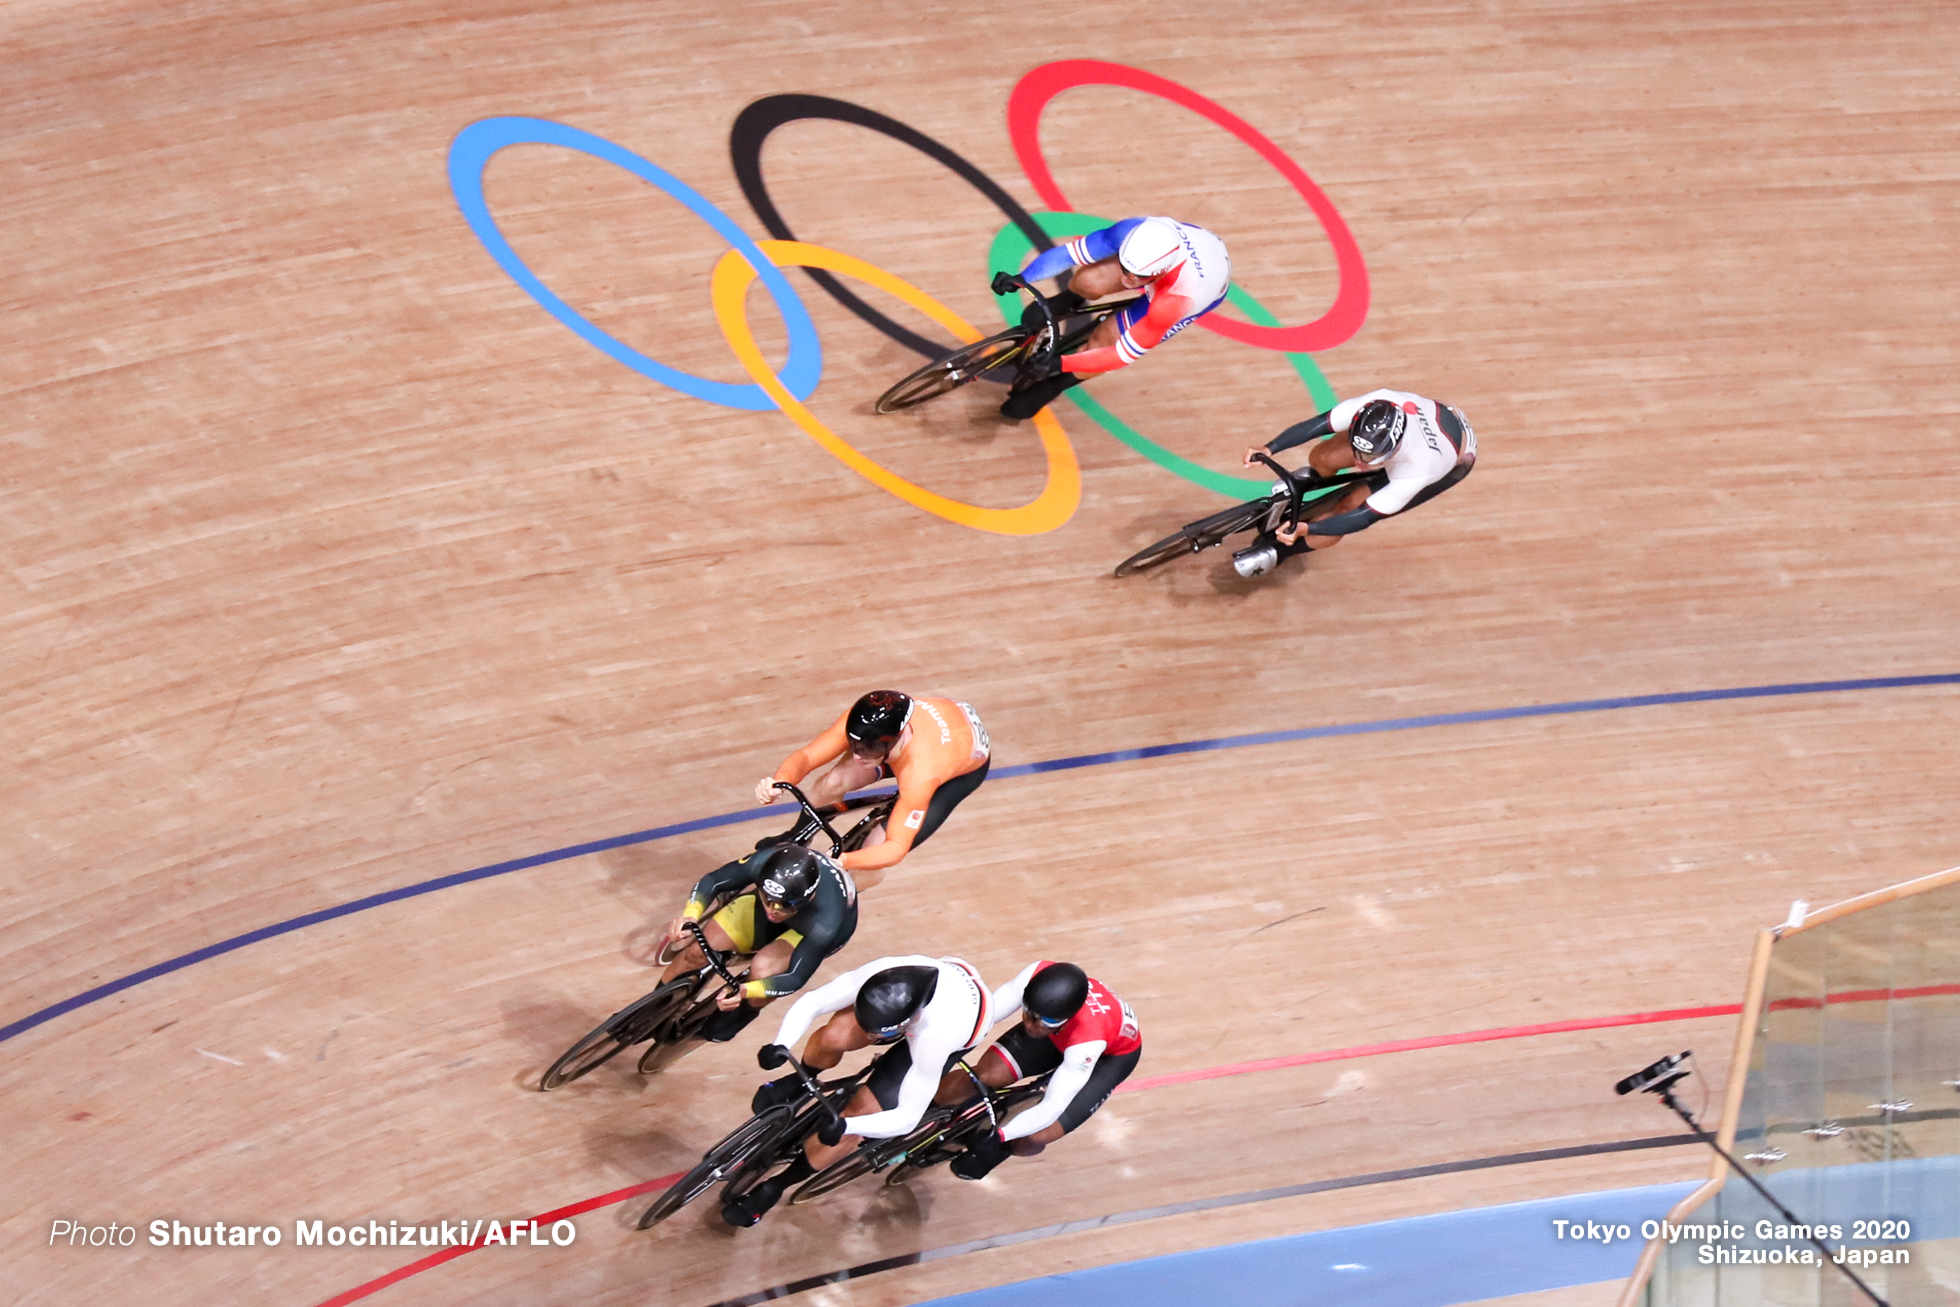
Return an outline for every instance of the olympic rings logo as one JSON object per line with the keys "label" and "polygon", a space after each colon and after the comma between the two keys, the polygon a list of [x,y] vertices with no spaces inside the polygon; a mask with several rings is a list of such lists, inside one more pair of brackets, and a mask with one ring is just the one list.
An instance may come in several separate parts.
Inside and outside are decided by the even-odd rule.
{"label": "olympic rings logo", "polygon": [[[1352,337],[1366,318],[1370,291],[1363,257],[1339,213],[1304,170],[1249,124],[1189,88],[1140,70],[1101,61],[1071,60],[1043,65],[1023,76],[1008,98],[1008,128],[1018,162],[1050,211],[1030,214],[991,178],[951,149],[900,121],[845,101],[810,95],[771,95],[744,108],[731,129],[731,160],[743,193],[772,239],[753,241],[735,221],[678,177],[606,139],[556,122],[526,117],[496,117],[472,123],[456,136],[448,156],[449,183],[465,220],[499,266],[538,303],[596,349],[663,385],[706,402],[747,411],[781,411],[834,457],[895,497],[937,516],[982,531],[1020,536],[1051,531],[1070,519],[1081,498],[1080,471],[1072,445],[1052,411],[1044,410],[1033,420],[1047,463],[1047,484],[1033,501],[1013,509],[992,509],[961,503],[903,479],[859,452],[806,407],[822,376],[822,348],[809,313],[781,269],[800,266],[835,301],[889,338],[931,359],[944,347],[884,315],[838,281],[840,275],[892,296],[966,342],[984,334],[926,292],[863,259],[798,240],[770,198],[761,169],[762,146],[772,130],[791,122],[817,117],[865,127],[920,151],[964,179],[996,205],[1008,220],[989,248],[988,272],[1018,269],[1034,251],[1107,225],[1107,219],[1074,211],[1050,171],[1038,145],[1040,116],[1051,99],[1074,86],[1103,85],[1138,90],[1190,109],[1233,134],[1273,166],[1307,203],[1332,247],[1340,279],[1334,304],[1314,321],[1284,327],[1236,282],[1226,297],[1250,322],[1208,314],[1196,323],[1236,342],[1285,354],[1319,410],[1332,406],[1336,396],[1308,351],[1329,349]],[[555,293],[523,263],[495,223],[484,195],[483,172],[496,152],[517,144],[549,144],[583,153],[620,167],[679,201],[731,245],[712,273],[711,296],[718,326],[752,382],[736,385],[695,376],[655,360],[594,325]],[[1119,441],[1181,477],[1230,497],[1264,493],[1268,483],[1207,470],[1148,439],[1078,388],[1066,397]],[[745,293],[759,278],[783,319],[790,347],[780,372],[771,372],[748,322]],[[999,301],[1005,319],[1018,322],[1019,302],[1012,295]]]}

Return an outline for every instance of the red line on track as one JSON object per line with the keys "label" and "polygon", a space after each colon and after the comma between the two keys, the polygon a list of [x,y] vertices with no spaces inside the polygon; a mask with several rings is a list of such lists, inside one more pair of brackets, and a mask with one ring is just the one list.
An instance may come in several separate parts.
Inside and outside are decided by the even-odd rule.
{"label": "red line on track", "polygon": [[[479,1242],[449,1247],[320,1303],[317,1307],[340,1307],[367,1297],[386,1287],[484,1246]],[[546,1224],[617,1203],[656,1189],[663,1188],[679,1179],[683,1173],[677,1173],[643,1182],[543,1213],[531,1219],[535,1223]]]}
{"label": "red line on track", "polygon": [[1960,984],[1942,984],[1911,988],[1879,989],[1833,993],[1822,998],[1795,997],[1773,1000],[1768,1006],[1772,1011],[1819,1007],[1851,1002],[1868,1002],[1934,996],[1960,994]]}
{"label": "red line on track", "polygon": [[[1292,1067],[1423,1049],[1551,1034],[1735,1015],[1741,1012],[1741,1004],[1726,1004],[1499,1028],[1357,1046],[1172,1073],[1127,1081],[1116,1092],[1129,1092]],[[342,1307],[483,1246],[479,1243],[449,1247],[322,1302],[317,1307]],[[1771,1010],[1960,993],[1960,983],[1912,988],[1867,990],[1830,994],[1821,999],[1793,998],[1772,1001]],[[677,1172],[543,1213],[531,1219],[542,1225],[608,1206],[670,1184],[682,1174]]]}
{"label": "red line on track", "polygon": [[1118,1093],[1227,1077],[1296,1066],[1337,1061],[1397,1052],[1567,1032],[1740,1014],[1741,1004],[1728,1004],[1492,1029],[1350,1047],[1167,1074],[1123,1082],[1117,1089]]}

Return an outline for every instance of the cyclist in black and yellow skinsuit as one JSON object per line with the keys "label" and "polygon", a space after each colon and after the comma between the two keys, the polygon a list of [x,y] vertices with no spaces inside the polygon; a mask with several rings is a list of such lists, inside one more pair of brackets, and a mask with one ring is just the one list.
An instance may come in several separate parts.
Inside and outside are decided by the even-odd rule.
{"label": "cyclist in black and yellow skinsuit", "polygon": [[702,927],[715,949],[749,955],[749,978],[738,992],[717,1000],[723,1011],[702,1029],[703,1037],[718,1043],[734,1038],[768,1002],[803,988],[824,959],[847,945],[857,925],[857,890],[849,873],[831,859],[804,846],[777,845],[716,868],[697,883],[681,916],[668,928],[669,943],[688,942],[663,973],[663,983],[706,964],[682,923],[701,920],[709,904],[730,893],[737,894]]}

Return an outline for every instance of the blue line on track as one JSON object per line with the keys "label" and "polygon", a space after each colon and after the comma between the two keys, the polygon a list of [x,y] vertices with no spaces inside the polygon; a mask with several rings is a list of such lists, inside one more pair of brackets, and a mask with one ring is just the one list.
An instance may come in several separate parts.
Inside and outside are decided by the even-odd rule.
{"label": "blue line on track", "polygon": [[[1391,719],[1224,737],[1061,758],[998,768],[990,775],[1003,779],[1131,761],[1343,736],[1655,706],[1855,691],[1960,684],[1960,673],[1953,673],[1786,684],[1608,698]],[[443,889],[611,849],[764,818],[780,810],[760,808],[699,818],[572,846],[423,881],[269,925],[165,961],[58,1002],[0,1028],[1,1043],[50,1020],[156,978],[255,943],[313,925]]]}

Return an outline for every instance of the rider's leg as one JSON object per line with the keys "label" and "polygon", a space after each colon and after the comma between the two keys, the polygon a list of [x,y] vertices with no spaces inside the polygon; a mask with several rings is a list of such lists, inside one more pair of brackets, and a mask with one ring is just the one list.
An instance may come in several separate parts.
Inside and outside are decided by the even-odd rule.
{"label": "rider's leg", "polygon": [[[740,912],[736,905],[743,903],[744,898],[739,898],[703,923],[703,931],[711,946],[719,952],[734,951],[739,953],[744,950],[732,936],[722,920],[733,911]],[[663,984],[700,969],[706,965],[706,959],[690,935],[688,945],[662,971],[661,980]],[[745,896],[747,902],[753,906],[753,896]],[[739,924],[736,933],[742,933]]]}
{"label": "rider's leg", "polygon": [[[861,759],[847,753],[825,773],[807,785],[805,792],[814,807],[821,809],[840,803],[846,794],[874,783],[886,774],[883,763]],[[780,835],[768,836],[756,841],[758,850],[777,844],[793,842],[807,838],[817,831],[815,825],[805,826],[808,817],[799,813],[796,824]]]}
{"label": "rider's leg", "polygon": [[814,1032],[806,1042],[802,1062],[813,1071],[829,1070],[836,1067],[846,1053],[870,1046],[871,1041],[857,1024],[852,1009],[846,1009],[832,1015],[828,1021]]}
{"label": "rider's leg", "polygon": [[1087,377],[1083,374],[1060,372],[1053,376],[1033,383],[1012,392],[1000,407],[1000,415],[1013,420],[1024,420],[1032,417],[1067,390],[1085,381]]}
{"label": "rider's leg", "polygon": [[[920,828],[910,846],[915,850],[933,835],[960,802],[974,792],[985,780],[991,764],[990,757],[973,771],[951,779],[938,786],[928,802]],[[860,891],[876,888],[886,877],[886,868],[853,872],[855,883]],[[858,848],[868,850],[884,843],[888,838],[885,823],[871,827]]]}
{"label": "rider's leg", "polygon": [[1067,1131],[1062,1122],[1058,1121],[1039,1131],[1016,1140],[1010,1145],[1013,1153],[1018,1156],[1029,1157],[1039,1155],[1047,1145],[1059,1140]]}
{"label": "rider's leg", "polygon": [[[800,934],[792,931],[772,941],[752,955],[749,966],[749,979],[764,980],[784,972],[789,966],[794,949],[801,938]],[[774,1000],[767,997],[746,999],[746,1004],[757,1009],[766,1006]]]}
{"label": "rider's leg", "polygon": [[1064,1135],[1077,1129],[1093,1115],[1139,1063],[1143,1051],[1139,1048],[1121,1056],[1099,1058],[1089,1078],[1057,1120],[1040,1130],[1004,1145],[993,1135],[985,1136],[972,1147],[967,1156],[954,1159],[952,1170],[963,1179],[981,1179],[1009,1155],[1035,1156]]}
{"label": "rider's leg", "polygon": [[[1322,520],[1360,507],[1372,492],[1372,486],[1364,483],[1351,488],[1343,494],[1324,498],[1301,515],[1301,522],[1306,523]],[[1303,532],[1293,544],[1279,545],[1280,558],[1284,559],[1309,550],[1318,551],[1335,546],[1343,540],[1344,536],[1309,536]]]}
{"label": "rider's leg", "polygon": [[[773,999],[766,997],[743,999],[736,1007],[718,1012],[701,1027],[701,1036],[710,1042],[728,1042],[742,1032]],[[795,932],[790,932],[755,951],[750,959],[748,977],[753,980],[763,980],[787,970],[795,946],[801,937]]]}
{"label": "rider's leg", "polygon": [[[1283,560],[1310,551],[1316,552],[1340,543],[1342,536],[1308,536],[1304,531],[1291,543],[1280,542],[1272,531],[1259,533],[1252,545],[1233,554],[1233,566],[1240,576],[1250,578],[1270,572]],[[1341,494],[1323,499],[1302,513],[1300,520],[1303,525],[1359,506],[1374,489],[1374,478],[1370,478]]]}
{"label": "rider's leg", "polygon": [[[813,1170],[821,1170],[853,1152],[862,1141],[859,1137],[846,1134],[835,1145],[825,1145],[813,1134],[805,1143],[805,1157]],[[860,1087],[841,1114],[845,1117],[869,1115],[882,1110],[878,1100],[868,1087]]]}
{"label": "rider's leg", "polygon": [[[1011,1084],[1018,1076],[1007,1060],[995,1048],[990,1048],[974,1068],[974,1074],[990,1088],[999,1089]],[[934,1099],[935,1103],[948,1106],[960,1105],[975,1096],[972,1080],[964,1069],[956,1065],[943,1077]]]}
{"label": "rider's leg", "polygon": [[859,758],[846,753],[806,791],[813,805],[819,807],[839,802],[849,793],[873,784],[885,775],[884,767],[881,762]]}
{"label": "rider's leg", "polygon": [[[779,1173],[764,1180],[740,1198],[722,1203],[723,1220],[731,1226],[746,1227],[755,1224],[792,1187],[852,1152],[860,1141],[845,1134],[836,1145],[824,1145],[813,1134],[805,1142],[804,1151]],[[840,1012],[808,1041],[803,1061],[813,1070],[834,1066],[845,1051],[871,1043],[852,1019],[847,1021],[849,1032],[838,1029],[839,1018],[850,1018],[849,1012]],[[884,1107],[868,1082],[857,1090],[841,1115],[845,1117],[871,1114]],[[903,1054],[909,1067],[909,1045],[903,1043],[880,1057],[881,1064],[898,1054]],[[890,1094],[895,1103],[896,1080]]]}

